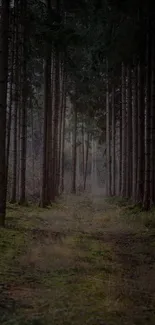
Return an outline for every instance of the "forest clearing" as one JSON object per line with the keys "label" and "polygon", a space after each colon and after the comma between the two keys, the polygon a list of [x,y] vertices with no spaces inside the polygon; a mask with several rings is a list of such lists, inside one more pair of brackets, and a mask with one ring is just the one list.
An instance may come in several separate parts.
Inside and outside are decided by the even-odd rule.
{"label": "forest clearing", "polygon": [[115,325],[148,324],[153,325],[155,321],[155,283],[154,279],[155,269],[155,251],[154,210],[148,213],[139,211],[140,209],[121,200],[112,199],[111,201],[97,197],[69,196],[59,199],[55,206],[43,210],[35,206],[21,207],[17,205],[7,207],[7,227],[0,232],[0,250],[1,254],[0,265],[0,324],[23,325],[33,324],[76,325],[83,324],[96,325],[100,324]]}

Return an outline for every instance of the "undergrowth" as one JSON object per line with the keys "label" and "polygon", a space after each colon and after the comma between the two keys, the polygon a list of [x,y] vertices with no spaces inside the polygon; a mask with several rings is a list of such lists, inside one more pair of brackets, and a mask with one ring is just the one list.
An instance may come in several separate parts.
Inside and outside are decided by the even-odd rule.
{"label": "undergrowth", "polygon": [[112,197],[106,199],[106,202],[111,205],[111,208],[116,209],[114,208],[119,208],[119,215],[122,216],[125,222],[130,224],[134,223],[134,226],[137,227],[139,223],[140,227],[145,227],[153,230],[154,228],[155,230],[155,208],[153,207],[152,206],[151,210],[147,211],[144,210],[141,204],[134,204],[129,200],[125,198]]}

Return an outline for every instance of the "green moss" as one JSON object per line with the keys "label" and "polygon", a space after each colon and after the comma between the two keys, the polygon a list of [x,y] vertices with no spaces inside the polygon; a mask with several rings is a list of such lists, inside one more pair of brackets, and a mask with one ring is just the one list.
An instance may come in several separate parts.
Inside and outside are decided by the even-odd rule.
{"label": "green moss", "polygon": [[6,279],[11,281],[14,278],[18,261],[19,256],[22,254],[23,246],[25,249],[25,243],[24,245],[25,239],[25,235],[22,233],[9,229],[1,229],[0,234],[0,270],[1,280],[2,280]]}
{"label": "green moss", "polygon": [[128,198],[118,197],[109,197],[104,200],[110,205],[115,205],[119,207],[123,207],[128,205],[130,204],[130,200]]}

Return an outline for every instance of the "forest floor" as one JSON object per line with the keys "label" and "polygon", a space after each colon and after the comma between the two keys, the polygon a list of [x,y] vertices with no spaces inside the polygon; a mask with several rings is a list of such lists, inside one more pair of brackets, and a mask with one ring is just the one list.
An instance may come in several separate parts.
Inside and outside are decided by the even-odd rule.
{"label": "forest floor", "polygon": [[100,197],[95,198],[78,196],[67,196],[59,201],[51,208],[43,210],[37,207],[31,206],[23,208],[19,206],[8,206],[7,213],[7,227],[0,230],[0,324],[15,325],[23,324],[40,325],[130,325],[134,324],[145,325],[155,325],[155,210],[148,213],[141,212],[138,207],[131,206],[122,201],[113,200],[109,201]]}

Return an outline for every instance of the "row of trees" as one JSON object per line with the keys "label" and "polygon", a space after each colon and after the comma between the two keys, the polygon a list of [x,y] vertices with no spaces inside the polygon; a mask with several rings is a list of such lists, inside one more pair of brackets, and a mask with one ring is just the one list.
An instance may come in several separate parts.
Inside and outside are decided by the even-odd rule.
{"label": "row of trees", "polygon": [[[154,167],[154,62],[154,19],[155,7],[153,3],[144,1],[116,1],[79,0],[74,3],[69,0],[44,1],[24,0],[1,0],[0,48],[0,146],[1,150],[0,169],[0,223],[4,226],[7,190],[8,183],[11,189],[10,199],[12,203],[17,201],[21,204],[25,204],[26,200],[27,133],[30,125],[34,134],[34,116],[40,116],[40,132],[42,136],[42,148],[40,185],[41,189],[40,204],[43,207],[52,202],[64,190],[64,159],[66,108],[67,97],[71,100],[74,127],[73,142],[73,173],[72,192],[76,192],[76,182],[77,124],[77,115],[82,114],[86,119],[88,144],[95,125],[100,143],[106,143],[107,195],[119,195],[130,198],[135,202],[141,202],[147,210],[155,200],[154,189],[155,172]],[[9,178],[10,169],[12,174],[12,181],[10,185]],[[86,182],[86,172],[84,172],[84,182]],[[87,171],[87,158],[85,167]]]}
{"label": "row of trees", "polygon": [[[155,124],[155,117],[154,113],[155,109],[155,55],[154,49],[155,44],[154,33],[154,5],[144,2],[143,7],[137,6],[134,15],[132,11],[128,13],[128,26],[133,23],[135,27],[132,41],[134,45],[131,49],[129,53],[124,53],[120,56],[123,60],[109,69],[107,76],[106,93],[107,153],[107,167],[108,171],[107,190],[108,195],[117,195],[128,198],[131,198],[134,203],[140,203],[147,211],[155,202],[155,155],[154,146]],[[116,174],[115,153],[116,147],[119,152],[117,187],[116,184]],[[129,41],[123,39],[122,46],[127,47]],[[119,108],[117,104],[119,100]]]}
{"label": "row of trees", "polygon": [[[66,96],[65,80],[66,76],[64,56],[59,52],[57,40],[53,45],[51,40],[47,40],[48,23],[51,17],[51,8],[50,1],[47,1],[46,7],[43,3],[36,4],[32,1],[15,0],[14,3],[7,1],[2,1],[1,6],[1,45],[0,70],[1,81],[0,104],[1,109],[0,114],[1,127],[0,136],[1,159],[0,166],[0,223],[4,226],[5,216],[5,212],[10,156],[10,147],[12,150],[12,159],[11,163],[12,171],[11,198],[11,203],[19,202],[21,204],[26,204],[26,167],[27,145],[27,129],[29,118],[29,110],[33,108],[37,93],[44,83],[44,113],[43,144],[42,175],[40,205],[43,207],[52,201],[57,193],[60,185],[60,180],[59,175],[63,173],[64,145],[63,137],[64,139]],[[37,20],[42,15],[45,31],[45,39],[43,42],[43,49],[40,56],[41,46],[36,43],[42,38],[43,28],[40,29],[37,36],[37,27],[39,27]],[[54,12],[58,17],[60,13],[59,3],[58,1]],[[63,187],[63,174],[61,180],[61,187]],[[37,10],[37,18],[35,15],[35,10]]]}
{"label": "row of trees", "polygon": [[[68,12],[68,20],[66,23],[66,13],[64,5],[68,5],[57,0],[53,6],[50,0],[47,0],[45,4],[40,1],[36,2],[32,0],[15,0],[14,2],[8,1],[2,1],[1,6],[1,48],[2,48],[0,60],[1,68],[1,112],[0,110],[1,119],[0,144],[2,156],[0,168],[0,223],[4,226],[7,191],[9,188],[9,198],[11,203],[25,204],[27,200],[26,196],[27,156],[27,137],[30,123],[32,131],[31,141],[34,141],[33,136],[35,110],[39,109],[39,105],[42,105],[42,112],[40,116],[41,120],[42,148],[40,178],[40,206],[44,207],[54,201],[56,196],[63,192],[64,188],[64,159],[65,131],[66,103],[67,93],[72,99],[72,113],[74,118],[73,157],[73,165],[72,192],[76,193],[76,176],[77,134],[77,111],[76,102],[77,98],[75,86],[71,87],[71,80],[67,69],[69,62],[66,43],[71,33],[74,33],[70,20],[75,14]],[[74,40],[69,42],[68,49],[72,52],[74,45]],[[84,189],[86,185],[86,172],[84,169]],[[88,152],[87,148],[86,157],[86,169],[87,171]],[[11,172],[12,178],[11,183],[9,176]],[[43,94],[43,101],[39,102]],[[66,40],[62,41],[65,36]]]}

